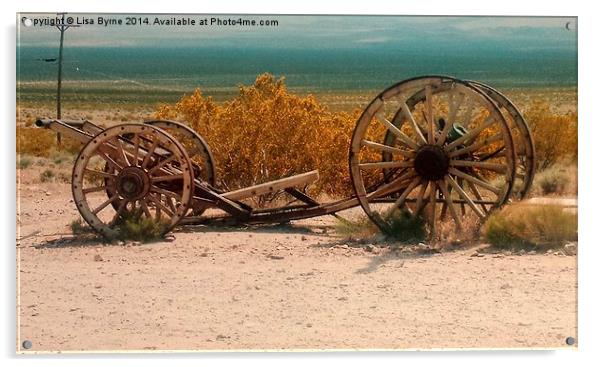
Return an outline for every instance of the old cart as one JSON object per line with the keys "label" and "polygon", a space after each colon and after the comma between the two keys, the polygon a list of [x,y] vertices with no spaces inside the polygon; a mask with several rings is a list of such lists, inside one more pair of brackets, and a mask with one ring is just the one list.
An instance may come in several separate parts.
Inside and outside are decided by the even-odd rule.
{"label": "old cart", "polygon": [[[494,89],[481,83],[444,76],[423,76],[402,81],[385,90],[370,102],[357,122],[349,146],[349,168],[355,195],[334,202],[320,203],[300,189],[318,178],[317,170],[233,191],[224,191],[216,187],[215,168],[210,149],[202,137],[184,124],[170,121],[150,121],[140,124],[123,124],[104,129],[88,121],[64,121],[53,119],[38,119],[35,125],[51,129],[84,144],[73,167],[72,188],[75,203],[84,220],[98,232],[110,238],[118,235],[120,218],[135,211],[146,218],[164,222],[166,233],[179,223],[208,224],[217,222],[260,223],[281,222],[335,213],[359,205],[378,226],[385,227],[398,210],[405,210],[414,216],[421,216],[429,222],[430,235],[435,237],[439,223],[452,220],[459,229],[463,221],[479,221],[509,200],[523,198],[529,189],[534,175],[534,149],[528,126],[518,110],[509,99]],[[282,207],[261,209],[251,207],[244,199],[279,191],[287,192],[295,201]]]}

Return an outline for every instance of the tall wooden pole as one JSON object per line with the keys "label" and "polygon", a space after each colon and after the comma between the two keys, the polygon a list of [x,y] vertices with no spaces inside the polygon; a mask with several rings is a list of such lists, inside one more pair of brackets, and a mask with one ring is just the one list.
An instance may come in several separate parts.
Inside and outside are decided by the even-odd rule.
{"label": "tall wooden pole", "polygon": [[[62,17],[61,23],[58,27],[60,31],[60,42],[59,46],[58,67],[58,71],[57,94],[57,119],[61,120],[61,98],[62,76],[62,69],[63,53],[63,49],[64,33],[67,28],[64,24],[64,18],[65,20],[64,13]],[[60,150],[61,147],[61,134],[57,132],[57,145]]]}

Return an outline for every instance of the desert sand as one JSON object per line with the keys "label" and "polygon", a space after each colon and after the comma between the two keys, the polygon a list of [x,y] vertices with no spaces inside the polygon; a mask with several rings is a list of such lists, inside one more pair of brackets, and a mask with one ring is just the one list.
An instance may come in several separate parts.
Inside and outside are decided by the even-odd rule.
{"label": "desert sand", "polygon": [[17,250],[17,350],[23,353],[22,342],[29,339],[33,347],[26,352],[154,350],[274,350],[484,348],[563,348],[567,337],[577,337],[577,296],[576,257],[557,253],[538,254],[478,253],[475,247],[462,247],[438,253],[416,251],[342,238],[334,229],[336,219],[329,216],[293,222],[289,225],[233,228],[196,226],[180,227],[165,241],[146,244],[132,243],[104,244],[98,240],[72,236],[68,225],[80,216],[71,199],[70,185],[63,183],[40,183],[38,168],[18,170],[19,183]]}

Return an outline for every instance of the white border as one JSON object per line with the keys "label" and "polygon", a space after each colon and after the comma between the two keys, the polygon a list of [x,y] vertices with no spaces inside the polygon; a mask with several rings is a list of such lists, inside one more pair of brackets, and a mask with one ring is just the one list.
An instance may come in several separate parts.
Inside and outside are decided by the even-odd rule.
{"label": "white border", "polygon": [[[601,244],[600,231],[601,191],[600,139],[602,128],[599,88],[601,84],[599,68],[602,59],[599,44],[600,25],[598,9],[590,5],[568,1],[527,2],[523,0],[507,0],[496,2],[459,0],[449,1],[439,0],[392,2],[377,0],[351,1],[327,3],[319,0],[305,0],[283,5],[284,1],[194,1],[186,2],[105,0],[95,3],[80,0],[76,1],[22,0],[14,4],[3,3],[1,15],[5,56],[1,58],[3,83],[2,110],[4,118],[0,125],[3,149],[2,154],[5,172],[1,194],[11,205],[2,212],[3,216],[2,271],[1,336],[0,343],[5,366],[17,363],[26,365],[81,366],[82,358],[91,359],[83,362],[97,367],[108,363],[129,364],[136,363],[133,358],[145,358],[145,366],[160,366],[173,363],[167,359],[177,358],[177,365],[199,365],[197,359],[214,364],[252,364],[264,366],[285,364],[304,365],[308,363],[362,365],[373,361],[379,364],[423,362],[428,365],[470,365],[506,366],[517,363],[544,364],[548,366],[560,366],[579,365],[602,359],[598,355],[600,336],[600,278]],[[75,12],[238,13],[329,14],[409,14],[446,15],[539,15],[578,16],[579,36],[579,180],[580,212],[579,235],[580,239],[579,270],[579,351],[533,352],[492,351],[454,352],[397,352],[265,353],[151,354],[146,355],[130,354],[122,355],[16,356],[14,352],[15,344],[15,253],[14,249],[15,229],[15,130],[14,126],[15,106],[15,12],[20,11],[68,11]]]}

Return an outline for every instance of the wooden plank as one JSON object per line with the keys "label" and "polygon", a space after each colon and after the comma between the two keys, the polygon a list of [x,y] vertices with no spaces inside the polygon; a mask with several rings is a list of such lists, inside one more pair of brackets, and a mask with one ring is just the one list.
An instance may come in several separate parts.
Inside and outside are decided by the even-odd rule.
{"label": "wooden plank", "polygon": [[261,184],[248,187],[233,191],[232,191],[219,195],[230,200],[240,200],[251,197],[292,187],[309,183],[315,181],[319,178],[318,170],[314,170],[309,172]]}

